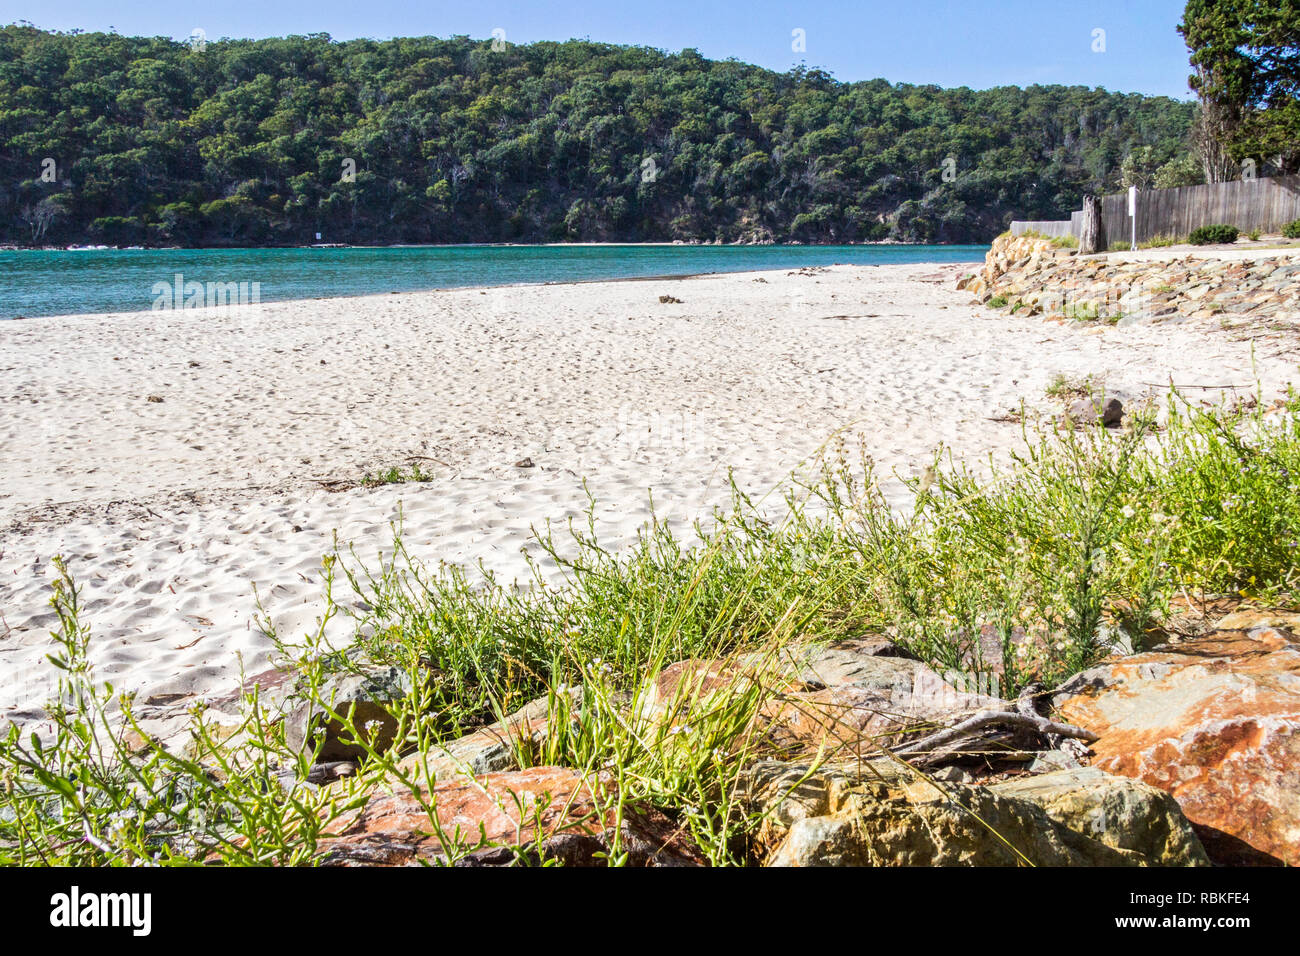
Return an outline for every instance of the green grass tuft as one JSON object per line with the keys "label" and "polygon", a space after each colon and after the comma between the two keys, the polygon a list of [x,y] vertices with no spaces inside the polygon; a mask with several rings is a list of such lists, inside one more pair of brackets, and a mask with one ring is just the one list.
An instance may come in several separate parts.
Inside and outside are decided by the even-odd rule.
{"label": "green grass tuft", "polygon": [[400,484],[412,482],[426,482],[434,479],[432,475],[421,470],[417,463],[412,465],[409,473],[396,466],[374,474],[367,473],[361,480],[361,485],[368,488],[391,484]]}
{"label": "green grass tuft", "polygon": [[[369,564],[338,550],[324,561],[328,610],[316,632],[295,643],[268,632],[301,674],[302,693],[328,712],[368,754],[356,775],[328,788],[278,785],[276,777],[304,778],[316,754],[291,751],[275,715],[252,693],[233,748],[196,707],[190,755],[132,742],[133,702],[96,681],[88,661],[89,632],[72,577],[62,565],[54,596],[63,681],[43,738],[11,729],[0,741],[0,864],[313,863],[326,825],[355,809],[378,783],[427,798],[428,773],[398,766],[401,754],[428,749],[540,697],[546,701],[546,733],[514,741],[516,765],[556,764],[608,776],[617,814],[652,806],[680,823],[715,865],[747,863],[747,837],[759,825],[742,800],[740,770],[774,751],[762,717],[792,679],[799,647],[867,633],[882,633],[934,666],[1010,697],[1031,680],[1051,686],[1113,651],[1145,646],[1177,593],[1236,593],[1283,604],[1300,581],[1300,401],[1268,414],[1261,406],[1203,411],[1174,395],[1158,431],[1151,412],[1138,409],[1128,430],[1038,428],[1025,447],[984,474],[938,457],[922,477],[908,481],[914,503],[891,508],[869,458],[836,444],[811,473],[790,482],[778,521],[733,486],[731,505],[696,525],[689,538],[655,518],[626,552],[610,552],[598,541],[593,504],[585,523],[537,530],[531,583],[523,588],[453,566],[426,567],[406,550],[397,526],[393,551]],[[364,656],[407,668],[415,691],[392,708],[400,726],[395,745],[379,750],[321,691],[330,669],[349,666],[350,656],[328,652],[324,629],[337,615],[350,615]],[[684,692],[668,703],[666,720],[647,709],[654,677],[667,664],[703,660],[730,677],[715,694]],[[445,834],[449,862],[478,846]],[[1092,386],[1061,380],[1052,387],[1062,397]]]}

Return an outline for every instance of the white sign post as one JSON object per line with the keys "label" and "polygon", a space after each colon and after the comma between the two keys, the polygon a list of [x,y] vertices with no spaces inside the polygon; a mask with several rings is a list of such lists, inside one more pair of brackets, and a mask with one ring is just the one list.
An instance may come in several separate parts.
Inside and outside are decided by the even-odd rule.
{"label": "white sign post", "polygon": [[1137,202],[1138,191],[1136,186],[1130,186],[1128,192],[1128,211],[1131,221],[1131,251],[1137,251],[1136,232],[1136,224]]}

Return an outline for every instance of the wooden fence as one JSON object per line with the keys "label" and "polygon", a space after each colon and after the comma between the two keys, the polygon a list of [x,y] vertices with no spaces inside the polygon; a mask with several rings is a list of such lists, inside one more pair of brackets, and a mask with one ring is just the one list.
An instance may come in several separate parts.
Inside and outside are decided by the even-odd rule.
{"label": "wooden fence", "polygon": [[1068,220],[1061,221],[1019,221],[1011,223],[1011,230],[1014,235],[1021,235],[1027,232],[1036,232],[1048,237],[1066,236],[1074,234],[1072,221]]}
{"label": "wooden fence", "polygon": [[[1141,242],[1159,236],[1172,236],[1183,240],[1195,227],[1221,223],[1235,226],[1244,232],[1257,229],[1264,233],[1278,233],[1285,224],[1300,218],[1300,175],[1287,176],[1165,189],[1139,190],[1137,200],[1137,241]],[[1108,243],[1129,240],[1132,228],[1127,209],[1127,193],[1101,196],[1102,218]],[[1010,227],[1013,234],[1037,231],[1049,236],[1070,235],[1078,237],[1082,213],[1076,210],[1069,221],[1013,222]]]}

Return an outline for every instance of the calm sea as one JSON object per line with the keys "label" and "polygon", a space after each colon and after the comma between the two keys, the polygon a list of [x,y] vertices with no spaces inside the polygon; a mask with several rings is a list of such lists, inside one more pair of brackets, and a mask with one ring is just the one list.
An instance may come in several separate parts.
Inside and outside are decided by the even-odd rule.
{"label": "calm sea", "polygon": [[188,283],[228,283],[218,295],[237,299],[239,286],[262,302],[470,286],[552,282],[792,268],[812,265],[939,263],[982,260],[988,246],[859,245],[855,246],[724,246],[562,245],[558,246],[456,246],[313,249],[0,251],[0,319],[63,314],[144,311],[160,303],[181,304]]}

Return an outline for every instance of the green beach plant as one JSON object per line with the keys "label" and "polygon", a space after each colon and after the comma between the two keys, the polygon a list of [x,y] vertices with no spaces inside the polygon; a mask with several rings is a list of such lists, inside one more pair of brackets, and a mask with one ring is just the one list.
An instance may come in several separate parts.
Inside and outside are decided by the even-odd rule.
{"label": "green beach plant", "polygon": [[410,482],[426,482],[432,480],[433,476],[423,471],[417,463],[413,463],[409,472],[397,466],[393,466],[385,470],[372,474],[368,472],[361,480],[362,487],[376,487],[389,484],[402,484]]}
{"label": "green beach plant", "polygon": [[1060,400],[1087,396],[1093,394],[1098,387],[1093,375],[1090,374],[1082,377],[1072,376],[1058,371],[1044,392],[1047,397]]}
{"label": "green beach plant", "polygon": [[1186,241],[1174,235],[1168,234],[1159,234],[1142,241],[1138,243],[1138,249],[1162,248],[1172,246],[1184,241]]}
{"label": "green beach plant", "polygon": [[[326,839],[381,784],[419,802],[451,863],[484,845],[481,836],[440,832],[429,761],[404,761],[537,701],[542,721],[511,740],[515,767],[560,765],[597,781],[601,814],[616,821],[647,808],[675,822],[716,866],[750,862],[749,839],[761,822],[743,798],[742,770],[757,759],[782,757],[769,724],[809,649],[845,637],[880,633],[938,669],[1010,698],[1031,681],[1053,685],[1112,651],[1145,646],[1177,593],[1236,593],[1287,605],[1300,581],[1300,400],[1267,409],[1255,401],[1205,410],[1172,393],[1157,426],[1155,408],[1133,409],[1123,431],[1024,423],[1024,449],[976,468],[938,452],[924,475],[890,480],[878,476],[869,457],[837,440],[785,486],[779,506],[754,501],[733,484],[730,504],[685,530],[654,514],[632,547],[613,553],[598,539],[594,501],[584,521],[535,530],[529,581],[508,583],[451,565],[426,566],[408,551],[397,524],[392,550],[371,562],[337,546],[324,562],[326,611],[314,631],[291,643],[264,624],[283,661],[297,672],[297,698],[312,702],[363,755],[353,775],[324,787],[307,783],[321,743],[295,750],[287,744],[280,712],[250,690],[235,726],[219,726],[196,706],[184,749],[153,740],[135,717],[132,699],[95,682],[89,663],[90,633],[72,576],[61,562],[54,587],[60,691],[41,735],[11,727],[0,740],[0,864],[309,864],[321,861]],[[412,690],[390,706],[398,732],[380,747],[328,691],[330,675],[364,659],[404,669]],[[331,622],[350,625],[357,648],[343,654],[324,639]],[[1061,398],[1092,386],[1063,379],[1053,385]],[[626,862],[616,831],[608,862]],[[535,852],[515,845],[518,862],[538,862]]]}
{"label": "green beach plant", "polygon": [[1225,244],[1236,243],[1240,231],[1234,226],[1222,224],[1197,227],[1191,231],[1188,241],[1194,245]]}

